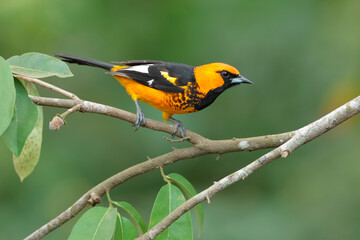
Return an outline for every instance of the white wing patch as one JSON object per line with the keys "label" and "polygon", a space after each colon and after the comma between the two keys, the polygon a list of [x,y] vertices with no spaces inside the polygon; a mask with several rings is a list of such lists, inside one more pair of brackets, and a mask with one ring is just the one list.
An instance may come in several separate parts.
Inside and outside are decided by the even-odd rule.
{"label": "white wing patch", "polygon": [[141,65],[133,66],[122,69],[120,70],[123,71],[134,71],[143,73],[147,74],[149,73],[148,68],[154,64],[147,64],[145,65]]}
{"label": "white wing patch", "polygon": [[151,85],[154,81],[154,79],[147,81],[148,85],[151,86]]}

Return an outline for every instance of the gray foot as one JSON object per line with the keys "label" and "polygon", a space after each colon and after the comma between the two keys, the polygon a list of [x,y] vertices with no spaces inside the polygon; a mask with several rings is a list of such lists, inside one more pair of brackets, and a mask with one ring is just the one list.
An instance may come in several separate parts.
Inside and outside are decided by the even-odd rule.
{"label": "gray foot", "polygon": [[181,122],[181,121],[175,119],[171,117],[171,118],[168,119],[175,124],[175,129],[172,135],[173,136],[178,132],[176,131],[180,130],[181,137],[184,138],[186,137],[186,131],[182,123]]}
{"label": "gray foot", "polygon": [[140,126],[145,126],[146,122],[145,116],[144,115],[139,105],[138,100],[135,100],[135,102],[137,113],[137,118],[136,122],[132,125],[136,127],[135,130],[135,131],[139,129]]}

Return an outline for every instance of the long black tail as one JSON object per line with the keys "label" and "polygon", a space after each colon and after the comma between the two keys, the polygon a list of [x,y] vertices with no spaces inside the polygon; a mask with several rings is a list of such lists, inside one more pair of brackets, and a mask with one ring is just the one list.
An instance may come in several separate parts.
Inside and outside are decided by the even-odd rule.
{"label": "long black tail", "polygon": [[55,54],[54,56],[58,57],[59,58],[63,61],[70,63],[75,63],[81,65],[86,65],[94,67],[97,67],[105,69],[109,71],[113,68],[114,65],[108,63],[95,60],[89,59],[73,56],[62,54]]}

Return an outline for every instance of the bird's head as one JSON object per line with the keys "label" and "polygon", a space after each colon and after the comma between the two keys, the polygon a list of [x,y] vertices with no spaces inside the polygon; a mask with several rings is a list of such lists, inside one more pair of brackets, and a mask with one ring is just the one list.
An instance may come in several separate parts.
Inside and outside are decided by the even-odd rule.
{"label": "bird's head", "polygon": [[212,91],[220,93],[226,89],[233,86],[243,83],[249,84],[253,84],[253,82],[240,75],[238,70],[232,66],[224,63],[212,63],[196,67],[195,66],[194,73],[195,77],[200,90],[206,92]]}

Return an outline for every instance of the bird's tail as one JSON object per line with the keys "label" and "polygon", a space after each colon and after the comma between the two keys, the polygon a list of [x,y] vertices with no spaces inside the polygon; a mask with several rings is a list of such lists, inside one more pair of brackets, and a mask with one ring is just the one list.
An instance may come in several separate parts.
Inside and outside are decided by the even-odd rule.
{"label": "bird's tail", "polygon": [[55,54],[54,56],[58,57],[59,58],[63,61],[70,63],[75,63],[81,65],[86,65],[94,67],[97,67],[105,69],[109,71],[114,67],[114,65],[108,63],[95,60],[89,59],[73,56],[62,54]]}

